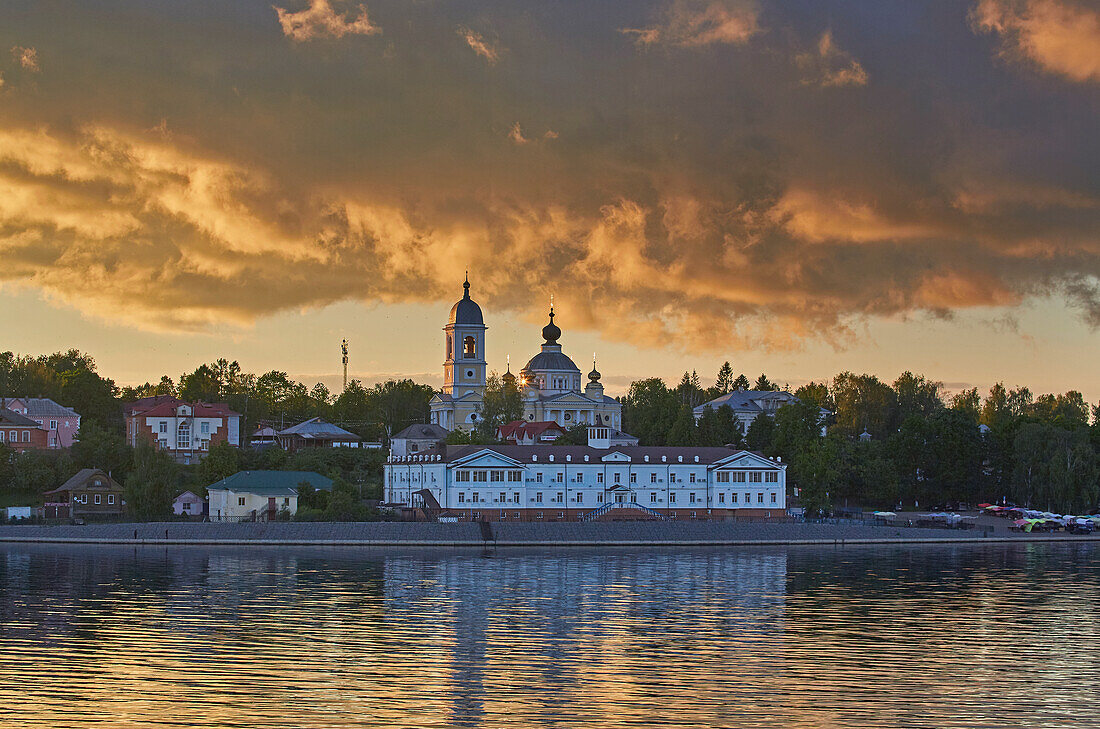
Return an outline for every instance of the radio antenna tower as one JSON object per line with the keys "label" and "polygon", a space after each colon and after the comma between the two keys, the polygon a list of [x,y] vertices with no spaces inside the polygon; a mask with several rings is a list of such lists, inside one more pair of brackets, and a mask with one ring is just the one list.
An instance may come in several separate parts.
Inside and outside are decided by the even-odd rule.
{"label": "radio antenna tower", "polygon": [[341,351],[342,349],[343,375],[343,390],[347,390],[348,378],[348,342],[345,337],[342,341]]}

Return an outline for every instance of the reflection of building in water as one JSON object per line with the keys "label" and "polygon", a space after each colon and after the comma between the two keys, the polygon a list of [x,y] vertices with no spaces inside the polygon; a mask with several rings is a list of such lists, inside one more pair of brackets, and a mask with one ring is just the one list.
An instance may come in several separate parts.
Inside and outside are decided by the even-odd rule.
{"label": "reflection of building in water", "polygon": [[[451,698],[449,725],[495,725],[494,717],[515,716],[565,717],[596,722],[618,716],[617,701],[629,702],[633,691],[642,699],[654,688],[645,681],[654,662],[666,663],[671,653],[690,652],[695,660],[729,660],[739,641],[775,643],[782,635],[787,551],[629,553],[604,553],[503,554],[477,560],[465,555],[436,560],[397,558],[386,560],[385,591],[387,622],[401,624],[430,617],[431,627],[406,648],[418,654],[443,648],[451,654],[449,681],[434,677],[436,691]],[[712,685],[699,690],[711,692],[716,675],[698,678]],[[716,635],[732,641],[732,645],[717,645]],[[579,707],[590,715],[575,716]]]}

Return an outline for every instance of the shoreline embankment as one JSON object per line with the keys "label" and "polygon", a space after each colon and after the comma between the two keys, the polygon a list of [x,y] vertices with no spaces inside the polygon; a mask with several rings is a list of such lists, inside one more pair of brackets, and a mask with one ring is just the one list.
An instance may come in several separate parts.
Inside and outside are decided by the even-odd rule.
{"label": "shoreline embankment", "polygon": [[74,525],[0,525],[0,543],[28,543],[175,546],[300,546],[461,548],[558,547],[825,546],[895,544],[1091,542],[1100,541],[1100,535],[1071,535],[992,533],[980,531],[838,524],[734,522],[450,523],[373,522],[351,523],[298,522],[244,523],[153,522]]}

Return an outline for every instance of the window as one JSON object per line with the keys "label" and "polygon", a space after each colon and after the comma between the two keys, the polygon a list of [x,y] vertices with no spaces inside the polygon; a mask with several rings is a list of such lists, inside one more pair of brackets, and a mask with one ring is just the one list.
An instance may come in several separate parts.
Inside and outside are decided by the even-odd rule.
{"label": "window", "polygon": [[631,493],[631,502],[633,503],[637,503],[637,497],[636,493]]}
{"label": "window", "polygon": [[506,502],[506,493],[504,492],[500,492],[499,495],[499,502],[502,503]]}
{"label": "window", "polygon": [[519,503],[520,501],[520,496],[519,492],[514,492],[513,495],[513,502],[515,503]]}
{"label": "window", "polygon": [[473,471],[473,482],[486,482],[488,477],[488,471]]}
{"label": "window", "polygon": [[0,431],[0,443],[6,442],[5,441],[5,433],[4,431]]}
{"label": "window", "polygon": [[537,472],[536,475],[536,479],[535,479],[537,483],[542,483],[543,479],[543,475],[542,472]]}
{"label": "window", "polygon": [[168,432],[167,429],[167,422],[162,420],[159,424],[159,432],[162,433],[166,434]]}
{"label": "window", "polygon": [[514,512],[514,518],[518,519],[521,518],[521,513],[519,512]]}
{"label": "window", "polygon": [[458,497],[458,503],[465,503],[465,492],[459,492]]}
{"label": "window", "polygon": [[464,358],[471,359],[476,358],[476,341],[474,336],[467,336],[463,339],[464,349],[463,354]]}
{"label": "window", "polygon": [[558,513],[557,511],[557,519],[561,520],[564,516],[564,513],[559,511]]}
{"label": "window", "polygon": [[56,430],[58,426],[58,421],[56,420],[50,420],[50,424],[49,429],[52,430]]}
{"label": "window", "polygon": [[773,492],[773,493],[770,494],[770,502],[773,504],[777,503],[777,494]]}
{"label": "window", "polygon": [[[184,502],[181,506],[182,511],[189,512],[192,504],[189,502]],[[108,503],[113,503],[113,496],[109,496]]]}
{"label": "window", "polygon": [[696,474],[694,473],[690,473],[689,476],[689,482],[691,483],[695,483],[696,481]]}
{"label": "window", "polygon": [[637,474],[632,472],[630,475],[630,483],[634,484],[635,483],[637,482]]}
{"label": "window", "polygon": [[657,481],[657,474],[658,473],[654,472],[650,474],[651,476],[651,480],[650,478],[651,483],[656,483]]}
{"label": "window", "polygon": [[564,475],[561,471],[556,474],[555,480],[558,484],[564,482]]}
{"label": "window", "polygon": [[490,480],[493,482],[503,482],[505,472],[495,470],[490,473]]}
{"label": "window", "polygon": [[522,471],[509,471],[509,476],[508,478],[509,482],[518,482],[522,481]]}
{"label": "window", "polygon": [[749,482],[754,483],[758,483],[762,482],[763,478],[763,473],[756,471],[750,473]]}
{"label": "window", "polygon": [[675,483],[677,479],[676,478],[676,474],[670,472],[669,475],[669,483]]}
{"label": "window", "polygon": [[[107,499],[107,503],[112,506],[115,502],[115,498],[114,494],[108,494]],[[191,504],[187,504],[184,506],[188,506]]]}
{"label": "window", "polygon": [[675,503],[676,499],[676,495],[674,492],[670,492],[669,495],[669,503]]}
{"label": "window", "polygon": [[602,473],[597,473],[597,483],[600,484],[604,483],[604,474]]}
{"label": "window", "polygon": [[450,360],[452,358],[453,344],[452,338],[448,335],[446,342],[446,359]]}
{"label": "window", "polygon": [[657,499],[657,495],[655,491],[650,494],[650,502],[652,503],[656,503]]}
{"label": "window", "polygon": [[603,503],[603,493],[601,493],[603,492],[597,493],[597,503]]}
{"label": "window", "polygon": [[744,471],[740,472],[734,472],[732,475],[732,482],[743,483],[746,481],[746,475]]}
{"label": "window", "polygon": [[238,502],[239,506],[245,506],[246,501],[245,497],[239,497]]}
{"label": "window", "polygon": [[621,474],[617,472],[613,474],[613,481],[616,485],[621,483]]}
{"label": "window", "polygon": [[734,493],[731,493],[731,503],[735,504],[738,503],[738,495],[736,492],[732,492]]}
{"label": "window", "polygon": [[578,472],[576,476],[576,482],[580,484],[584,484],[584,476],[583,472]]}
{"label": "window", "polygon": [[538,503],[542,503],[542,496],[543,496],[542,492],[536,492],[535,502]]}
{"label": "window", "polygon": [[176,447],[179,449],[190,449],[191,433],[190,423],[185,421],[179,424],[177,432],[177,440]]}
{"label": "window", "polygon": [[765,482],[772,483],[778,483],[778,472],[767,472],[765,475]]}
{"label": "window", "polygon": [[696,494],[693,492],[689,494],[689,503],[695,504],[696,500]]}
{"label": "window", "polygon": [[723,493],[718,493],[718,502],[720,503],[724,503],[725,499],[724,498],[725,494]]}
{"label": "window", "polygon": [[200,433],[204,435],[209,435],[210,431],[210,423],[205,421],[200,423]]}
{"label": "window", "polygon": [[576,502],[579,504],[583,503],[583,493],[577,493],[576,498]]}
{"label": "window", "polygon": [[30,431],[22,431],[22,442],[30,442]]}
{"label": "window", "polygon": [[94,501],[95,504],[97,505],[101,504],[102,496],[101,494],[95,494]]}
{"label": "window", "polygon": [[716,483],[729,483],[730,479],[730,474],[727,472],[717,472],[716,477]]}
{"label": "window", "polygon": [[762,493],[758,493],[758,503],[763,504],[764,502],[764,494]]}
{"label": "window", "polygon": [[470,471],[457,471],[455,478],[456,482],[470,482]]}
{"label": "window", "polygon": [[283,504],[285,506],[289,507],[290,501],[289,497],[284,497]]}

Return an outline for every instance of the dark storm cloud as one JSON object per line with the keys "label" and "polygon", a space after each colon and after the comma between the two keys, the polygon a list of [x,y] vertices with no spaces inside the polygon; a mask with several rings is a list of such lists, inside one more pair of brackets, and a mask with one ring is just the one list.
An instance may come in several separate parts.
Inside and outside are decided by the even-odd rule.
{"label": "dark storm cloud", "polygon": [[[273,3],[17,3],[0,35],[0,47],[34,49],[35,72],[15,53],[0,69],[0,281],[24,282],[104,317],[178,330],[348,299],[395,301],[448,299],[466,267],[491,307],[528,311],[553,291],[572,322],[627,341],[706,347],[735,340],[787,345],[818,336],[842,342],[848,326],[861,317],[1021,303],[1029,296],[1063,295],[1092,323],[1100,322],[1100,188],[1095,122],[1100,91],[1068,17],[1087,33],[1096,11],[1068,1],[899,3],[652,2],[624,4],[286,1]],[[1051,47],[1073,49],[1072,62],[1049,63]]]}

